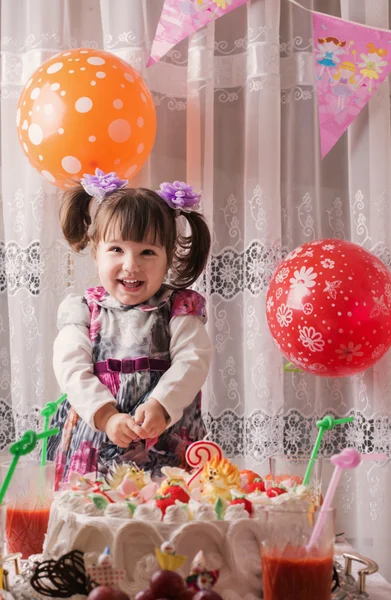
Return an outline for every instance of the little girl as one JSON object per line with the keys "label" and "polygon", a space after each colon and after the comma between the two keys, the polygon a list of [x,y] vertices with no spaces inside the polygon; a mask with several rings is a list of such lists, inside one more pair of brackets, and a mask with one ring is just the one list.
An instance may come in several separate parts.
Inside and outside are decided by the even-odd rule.
{"label": "little girl", "polygon": [[[205,435],[200,406],[200,390],[206,378],[211,358],[211,344],[204,326],[206,318],[204,297],[186,287],[192,285],[204,269],[210,248],[210,234],[204,218],[194,210],[200,198],[189,185],[179,182],[161,184],[160,191],[125,188],[127,182],[97,169],[95,176],[85,175],[80,184],[65,193],[60,215],[64,236],[74,250],[80,251],[91,243],[101,285],[87,290],[83,297],[72,293],[60,304],[58,315],[59,333],[54,344],[54,370],[61,389],[69,397],[57,413],[52,426],[60,426],[61,434],[48,442],[48,458],[57,462],[57,481],[62,481],[71,471],[83,474],[97,470],[104,474],[113,462],[133,462],[157,476],[164,465],[185,467],[186,446]],[[177,218],[182,214],[190,227],[190,236],[178,233]],[[163,283],[170,268],[171,285]],[[89,211],[94,200],[97,206],[94,216]]]}

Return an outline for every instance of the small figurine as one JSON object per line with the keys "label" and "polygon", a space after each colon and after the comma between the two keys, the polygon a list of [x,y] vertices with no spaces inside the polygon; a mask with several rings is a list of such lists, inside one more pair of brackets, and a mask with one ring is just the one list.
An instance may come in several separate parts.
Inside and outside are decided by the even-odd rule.
{"label": "small figurine", "polygon": [[219,570],[207,570],[205,558],[202,550],[197,553],[194,559],[191,566],[189,575],[186,579],[186,583],[188,588],[199,591],[208,589],[211,590],[218,580],[219,574]]}
{"label": "small figurine", "polygon": [[159,549],[155,547],[155,554],[161,569],[166,570],[171,570],[173,571],[180,568],[186,561],[186,557],[180,555],[176,555],[176,551],[174,546],[171,542],[165,541],[167,542],[163,542]]}
{"label": "small figurine", "polygon": [[114,568],[113,561],[110,551],[110,547],[106,547],[103,552],[99,556],[96,562],[88,565],[86,565],[86,570],[92,580],[101,585],[116,586],[125,578],[125,574],[124,570]]}
{"label": "small figurine", "polygon": [[220,458],[216,456],[205,464],[202,470],[200,478],[201,486],[201,493],[203,498],[212,503],[215,503],[219,497],[225,500],[232,500],[232,492],[239,494],[244,493],[240,485],[240,472],[238,468],[225,458]]}

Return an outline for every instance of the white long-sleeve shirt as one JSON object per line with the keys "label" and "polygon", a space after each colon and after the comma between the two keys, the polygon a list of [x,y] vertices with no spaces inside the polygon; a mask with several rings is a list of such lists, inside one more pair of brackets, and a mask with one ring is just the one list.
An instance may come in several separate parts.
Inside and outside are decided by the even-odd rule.
{"label": "white long-sleeve shirt", "polygon": [[[94,373],[94,365],[92,357],[92,345],[89,334],[89,308],[85,305],[81,305],[81,296],[70,295],[59,307],[59,321],[63,324],[54,343],[53,363],[55,374],[61,390],[66,393],[70,404],[78,414],[95,431],[94,414],[103,406],[109,403],[116,405],[116,400],[110,391],[98,378]],[[206,380],[212,355],[212,347],[202,319],[195,315],[173,316],[169,321],[171,366],[162,376],[150,395],[161,403],[170,417],[168,426],[172,425],[180,419],[185,408],[190,405]],[[76,324],[60,318],[61,313],[71,310],[75,301],[83,307],[84,315]]]}

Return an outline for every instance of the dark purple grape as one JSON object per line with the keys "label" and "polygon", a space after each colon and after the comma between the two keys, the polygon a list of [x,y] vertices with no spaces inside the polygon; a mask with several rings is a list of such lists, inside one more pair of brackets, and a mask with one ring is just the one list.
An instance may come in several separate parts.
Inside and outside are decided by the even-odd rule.
{"label": "dark purple grape", "polygon": [[135,597],[135,600],[156,600],[156,596],[153,594],[151,590],[140,591]]}
{"label": "dark purple grape", "polygon": [[203,590],[199,592],[194,596],[193,600],[222,600],[222,597],[217,593],[212,590]]}
{"label": "dark purple grape", "polygon": [[115,600],[130,600],[130,599],[129,595],[122,591],[123,590],[118,590],[116,593]]}
{"label": "dark purple grape", "polygon": [[193,600],[196,593],[196,591],[192,589],[186,589],[178,598],[178,600]]}
{"label": "dark purple grape", "polygon": [[118,591],[110,587],[105,585],[101,585],[93,589],[88,596],[87,600],[117,600],[118,596],[117,597]]}
{"label": "dark purple grape", "polygon": [[150,588],[157,599],[170,598],[174,599],[182,593],[185,589],[185,583],[181,576],[177,572],[166,570],[159,570],[153,574],[150,584]]}

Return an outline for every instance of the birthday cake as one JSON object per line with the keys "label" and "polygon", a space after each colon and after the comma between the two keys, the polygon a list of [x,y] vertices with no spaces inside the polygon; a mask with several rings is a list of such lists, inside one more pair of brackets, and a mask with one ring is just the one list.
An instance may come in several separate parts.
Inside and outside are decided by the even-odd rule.
{"label": "birthday cake", "polygon": [[113,468],[104,481],[97,481],[91,476],[82,477],[73,473],[64,488],[57,496],[52,506],[44,550],[44,559],[57,559],[75,549],[83,553],[85,562],[91,566],[108,546],[114,571],[122,574],[119,585],[131,598],[146,588],[151,577],[159,568],[155,551],[165,542],[172,544],[177,554],[187,558],[178,572],[184,577],[188,576],[192,562],[199,551],[203,550],[208,567],[220,573],[214,589],[226,600],[254,600],[260,598],[261,586],[260,549],[265,530],[265,506],[309,510],[308,488],[301,485],[274,486],[271,481],[264,481],[251,471],[242,471],[219,454],[212,457],[194,476],[180,469],[164,468],[165,479],[157,483],[134,465],[123,465]]}

